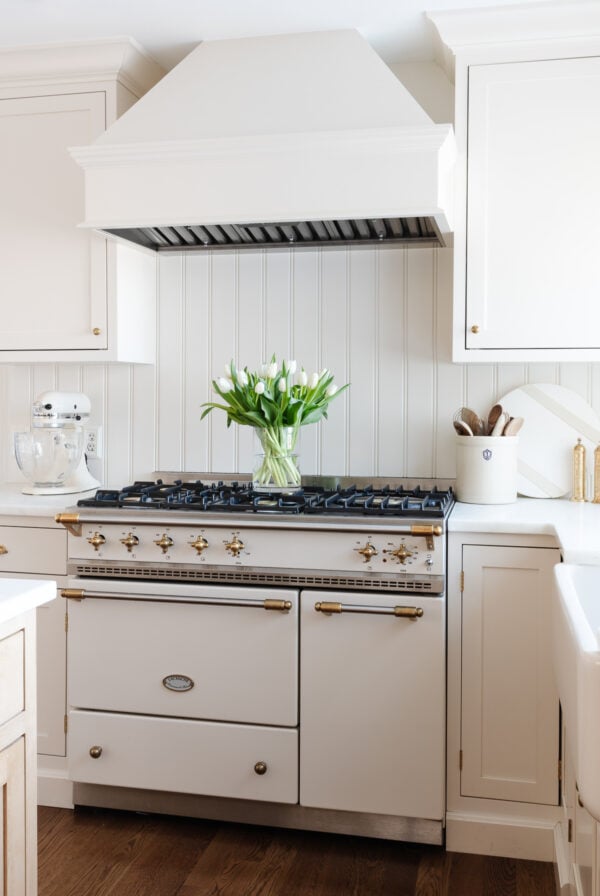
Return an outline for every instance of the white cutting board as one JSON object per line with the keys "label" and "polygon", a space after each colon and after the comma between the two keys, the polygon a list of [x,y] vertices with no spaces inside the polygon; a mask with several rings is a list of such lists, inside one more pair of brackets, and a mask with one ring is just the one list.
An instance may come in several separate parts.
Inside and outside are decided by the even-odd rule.
{"label": "white cutting board", "polygon": [[525,419],[519,435],[517,492],[523,496],[536,497],[560,497],[572,493],[572,475],[573,449],[580,437],[587,450],[587,472],[593,469],[593,453],[600,440],[600,418],[596,412],[580,395],[564,387],[551,384],[530,384],[511,391],[498,400],[505,412],[514,417],[521,416]]}

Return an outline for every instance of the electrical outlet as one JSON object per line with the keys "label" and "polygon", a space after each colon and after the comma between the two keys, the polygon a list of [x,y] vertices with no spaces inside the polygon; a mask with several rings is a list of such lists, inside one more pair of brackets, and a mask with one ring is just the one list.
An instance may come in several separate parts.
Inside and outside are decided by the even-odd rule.
{"label": "electrical outlet", "polygon": [[87,427],[84,432],[84,453],[88,459],[97,459],[102,457],[102,429],[101,425],[96,427]]}

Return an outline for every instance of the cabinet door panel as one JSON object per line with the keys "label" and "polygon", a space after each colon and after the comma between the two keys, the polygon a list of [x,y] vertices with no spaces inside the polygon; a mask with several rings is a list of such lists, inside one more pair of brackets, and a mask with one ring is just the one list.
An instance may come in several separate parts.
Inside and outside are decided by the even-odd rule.
{"label": "cabinet door panel", "polygon": [[597,200],[600,195],[600,118],[598,100],[600,93],[600,57],[471,66],[469,70],[468,179],[467,208],[466,349],[506,349],[599,348],[600,342],[597,247],[600,241],[600,218],[597,212]]}
{"label": "cabinet door panel", "polygon": [[[77,227],[83,217],[83,174],[68,153],[68,147],[89,143],[105,129],[105,93],[99,92],[0,100],[0,193],[2,200],[0,219],[0,293],[3,319],[0,335],[0,349],[5,352],[41,349],[100,349],[106,347],[106,244],[103,238]],[[95,327],[101,330],[101,336],[92,334]]]}
{"label": "cabinet door panel", "polygon": [[464,545],[463,550],[464,589],[462,597],[463,633],[462,656],[462,720],[461,743],[463,754],[461,795],[556,805],[558,797],[558,699],[554,685],[550,651],[549,610],[549,592],[553,567],[560,559],[557,549]]}
{"label": "cabinet door panel", "polygon": [[3,896],[25,896],[30,892],[26,883],[26,862],[34,859],[27,854],[25,803],[26,798],[25,777],[25,737],[21,738],[0,752],[0,884]]}

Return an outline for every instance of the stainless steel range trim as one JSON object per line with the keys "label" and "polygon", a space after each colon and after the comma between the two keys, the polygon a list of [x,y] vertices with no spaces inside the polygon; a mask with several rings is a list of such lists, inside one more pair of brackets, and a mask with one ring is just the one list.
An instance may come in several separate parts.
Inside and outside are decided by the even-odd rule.
{"label": "stainless steel range trim", "polygon": [[351,575],[329,571],[322,574],[296,569],[281,571],[257,567],[236,568],[212,566],[203,568],[179,563],[163,563],[154,566],[144,562],[124,561],[117,564],[100,563],[73,563],[68,566],[69,575],[78,577],[117,578],[148,580],[218,583],[227,582],[252,585],[272,585],[296,587],[303,586],[342,590],[387,591],[426,593],[434,596],[444,594],[444,576],[411,576],[399,577],[392,574],[382,574],[370,572]]}

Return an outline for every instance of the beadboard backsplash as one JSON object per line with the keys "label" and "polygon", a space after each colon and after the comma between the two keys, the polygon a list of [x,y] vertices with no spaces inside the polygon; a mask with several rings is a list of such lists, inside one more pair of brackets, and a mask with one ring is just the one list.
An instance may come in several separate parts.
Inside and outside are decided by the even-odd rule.
{"label": "beadboard backsplash", "polygon": [[455,471],[452,415],[463,403],[485,413],[499,396],[526,382],[556,382],[577,391],[600,412],[600,364],[491,364],[455,365],[450,362],[452,266],[451,249],[364,248],[302,249],[164,256],[160,258],[157,362],[155,366],[53,364],[49,365],[7,365],[0,368],[3,436],[0,449],[1,474],[4,481],[21,480],[12,449],[12,432],[29,428],[31,400],[47,389],[84,391],[91,398],[94,424],[103,426],[103,458],[89,462],[93,473],[109,488],[161,471],[251,472],[254,447],[252,432],[245,427],[226,428],[224,414],[216,411],[200,422],[201,404],[212,398],[210,382],[230,359],[253,368],[275,353],[278,358],[294,358],[309,371],[330,367],[339,385],[349,381],[352,387],[331,404],[329,420],[303,428],[299,445],[303,473],[453,478]]}

